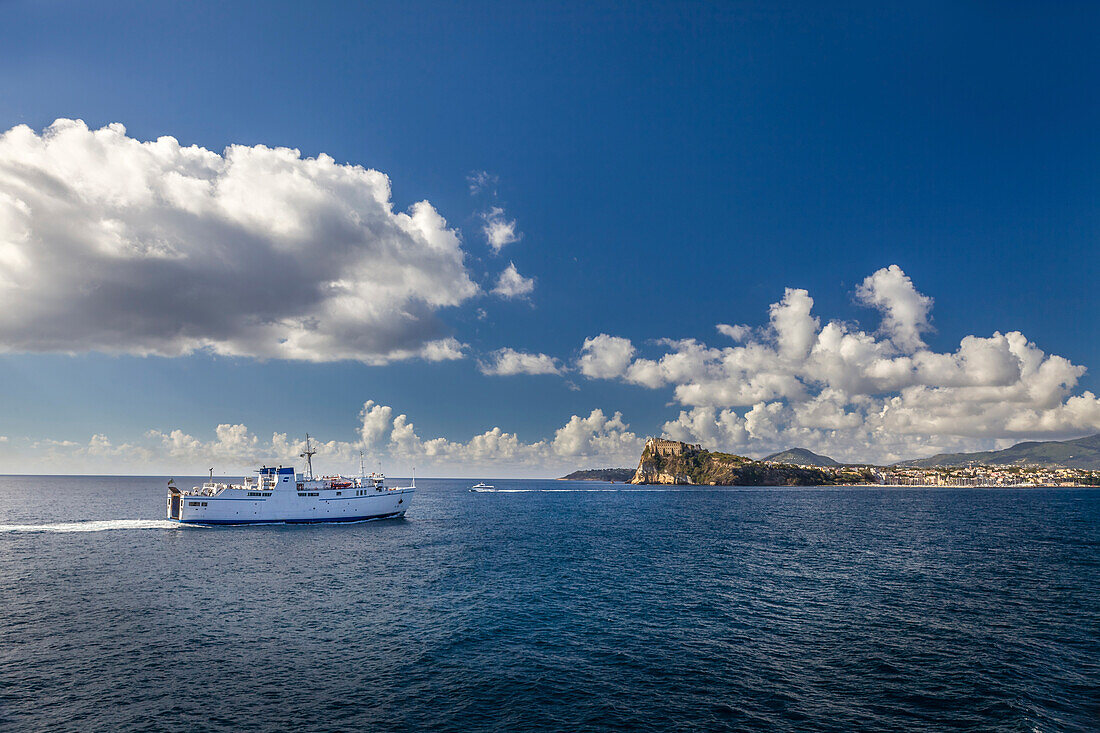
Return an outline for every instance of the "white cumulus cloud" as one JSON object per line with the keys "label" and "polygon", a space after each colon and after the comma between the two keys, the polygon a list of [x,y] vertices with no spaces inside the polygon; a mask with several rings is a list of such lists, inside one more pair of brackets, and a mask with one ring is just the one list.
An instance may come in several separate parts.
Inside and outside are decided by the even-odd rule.
{"label": "white cumulus cloud", "polygon": [[525,278],[518,271],[513,261],[508,266],[500,275],[497,283],[492,292],[504,298],[519,298],[530,294],[534,290],[535,282],[533,278]]}
{"label": "white cumulus cloud", "polygon": [[582,374],[590,378],[601,379],[609,379],[622,376],[630,364],[635,349],[629,339],[601,334],[584,341],[582,352],[577,365]]}
{"label": "white cumulus cloud", "polygon": [[485,222],[483,230],[488,243],[497,254],[507,245],[517,242],[522,236],[517,230],[517,224],[515,220],[506,218],[503,208],[494,206],[486,213],[482,215]]}
{"label": "white cumulus cloud", "polygon": [[486,375],[507,376],[522,374],[537,375],[561,375],[562,369],[559,360],[542,353],[535,354],[522,352],[509,348],[502,348],[489,354],[487,360],[479,362],[479,370]]}
{"label": "white cumulus cloud", "polygon": [[751,328],[746,325],[717,324],[716,329],[719,333],[726,336],[734,341],[741,341],[751,334]]}
{"label": "white cumulus cloud", "polygon": [[0,135],[0,350],[34,352],[107,352],[174,356],[202,349],[225,355],[316,361],[352,359],[375,364],[404,358],[451,359],[461,357],[461,345],[448,335],[435,314],[441,309],[462,304],[479,291],[467,272],[458,235],[426,200],[404,212],[394,211],[387,175],[360,166],[339,164],[326,154],[304,159],[296,149],[232,145],[221,154],[167,137],[145,142],[129,137],[120,123],[92,131],[80,120],[59,119],[40,134],[22,124]]}
{"label": "white cumulus cloud", "polygon": [[933,300],[917,291],[910,279],[896,264],[869,275],[856,290],[856,295],[859,300],[882,311],[883,315],[882,328],[900,350],[910,353],[925,346],[920,334],[931,329],[928,319]]}

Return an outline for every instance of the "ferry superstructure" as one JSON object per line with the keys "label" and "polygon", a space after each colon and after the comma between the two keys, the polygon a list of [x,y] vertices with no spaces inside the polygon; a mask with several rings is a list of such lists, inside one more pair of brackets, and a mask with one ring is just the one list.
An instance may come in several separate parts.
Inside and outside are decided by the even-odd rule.
{"label": "ferry superstructure", "polygon": [[309,474],[296,473],[293,467],[264,467],[258,470],[258,476],[246,478],[243,484],[218,483],[212,480],[190,490],[181,490],[169,482],[167,498],[167,518],[184,524],[223,525],[270,523],[293,523],[356,522],[404,517],[415,492],[415,485],[404,487],[388,487],[381,472],[355,477],[333,476],[313,477],[311,459],[314,453],[307,442],[307,451],[301,455],[309,461]]}

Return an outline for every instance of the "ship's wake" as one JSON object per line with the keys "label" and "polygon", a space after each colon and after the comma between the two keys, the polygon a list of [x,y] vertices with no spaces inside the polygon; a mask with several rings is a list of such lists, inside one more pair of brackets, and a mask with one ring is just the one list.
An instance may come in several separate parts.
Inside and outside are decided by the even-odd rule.
{"label": "ship's wake", "polygon": [[579,488],[555,489],[478,489],[471,488],[469,491],[477,493],[580,493],[603,492],[623,493],[632,492],[650,493],[672,491],[676,491],[681,489],[661,488]]}
{"label": "ship's wake", "polygon": [[178,522],[166,520],[144,519],[118,519],[114,520],[91,520],[76,522],[32,524],[0,524],[0,533],[21,533],[38,532],[55,533],[96,532],[114,530],[175,529],[181,526]]}

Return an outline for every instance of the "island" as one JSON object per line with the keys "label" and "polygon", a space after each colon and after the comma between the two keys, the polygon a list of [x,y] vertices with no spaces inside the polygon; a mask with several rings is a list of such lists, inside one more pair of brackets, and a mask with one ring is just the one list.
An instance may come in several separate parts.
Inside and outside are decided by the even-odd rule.
{"label": "island", "polygon": [[867,464],[844,464],[802,448],[792,448],[759,460],[732,454],[707,450],[699,444],[653,438],[647,440],[631,483],[736,486],[822,486],[878,484],[883,486],[956,487],[1088,487],[1100,485],[1100,435],[1068,441],[1025,442],[1004,450],[965,454],[945,454],[883,466]]}
{"label": "island", "polygon": [[611,468],[578,470],[560,479],[653,484],[731,486],[827,486],[876,484],[889,487],[1100,487],[1100,438],[1099,434],[1066,441],[1023,442],[1002,450],[971,453],[943,454],[882,465],[843,463],[800,447],[793,447],[758,460],[743,456],[704,449],[702,445],[657,438],[647,438],[637,469]]}
{"label": "island", "polygon": [[653,484],[743,486],[820,486],[874,484],[881,483],[881,476],[870,466],[819,466],[799,465],[768,460],[760,461],[737,455],[706,450],[700,445],[662,439],[650,438],[645,445],[636,471],[630,480],[631,484]]}

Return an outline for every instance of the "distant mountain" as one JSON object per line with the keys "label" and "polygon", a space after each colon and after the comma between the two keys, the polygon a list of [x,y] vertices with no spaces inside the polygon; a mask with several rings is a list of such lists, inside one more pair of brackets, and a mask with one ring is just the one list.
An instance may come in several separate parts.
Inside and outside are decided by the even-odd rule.
{"label": "distant mountain", "polygon": [[597,469],[581,470],[575,471],[566,476],[562,477],[562,480],[582,480],[605,481],[618,481],[623,482],[628,481],[634,477],[635,473],[635,469],[625,468],[607,468],[603,469]]}
{"label": "distant mountain", "polygon": [[773,454],[763,459],[765,461],[797,465],[828,466],[839,466],[841,464],[831,458],[814,453],[812,451],[802,448],[793,448]]}
{"label": "distant mountain", "polygon": [[1031,464],[1035,465],[1096,470],[1100,469],[1100,434],[1067,441],[1022,442],[1004,450],[969,453],[941,454],[927,458],[904,461],[893,465],[915,467],[957,466],[972,463],[990,465]]}

